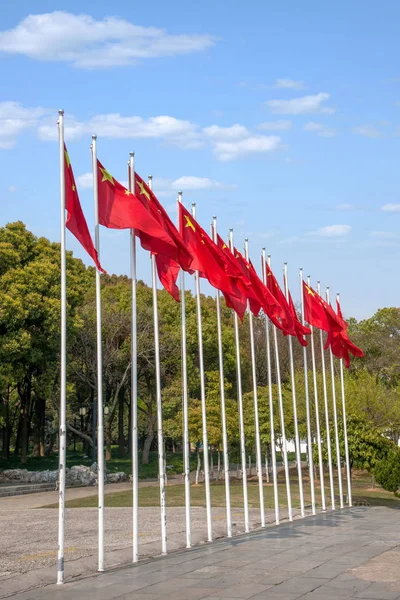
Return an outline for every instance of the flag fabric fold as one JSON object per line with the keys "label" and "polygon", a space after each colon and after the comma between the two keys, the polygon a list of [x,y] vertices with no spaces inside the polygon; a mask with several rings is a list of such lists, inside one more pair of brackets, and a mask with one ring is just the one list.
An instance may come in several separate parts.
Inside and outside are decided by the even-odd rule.
{"label": "flag fabric fold", "polygon": [[225,253],[211,238],[182,204],[179,204],[179,213],[180,232],[188,248],[193,256],[193,260],[190,266],[191,270],[198,271],[200,277],[207,279],[212,286],[222,292],[226,300],[228,305],[236,311],[242,320],[246,309],[246,303],[242,296],[242,290],[238,282],[240,278],[240,272],[236,269],[230,266]]}
{"label": "flag fabric fold", "polygon": [[329,341],[333,354],[339,358],[343,358],[346,368],[350,368],[350,353],[355,357],[361,358],[364,357],[364,352],[351,341],[348,335],[347,330],[348,325],[343,318],[339,301],[336,299],[337,311],[336,316],[341,324],[343,329],[338,333],[334,333]]}
{"label": "flag fabric fold", "polygon": [[73,172],[66,146],[64,143],[64,162],[65,184],[65,207],[67,212],[66,227],[75,237],[93,260],[96,266],[99,271],[105,273],[105,271],[101,266],[98,258],[98,254],[94,246],[83,211],[81,206]]}

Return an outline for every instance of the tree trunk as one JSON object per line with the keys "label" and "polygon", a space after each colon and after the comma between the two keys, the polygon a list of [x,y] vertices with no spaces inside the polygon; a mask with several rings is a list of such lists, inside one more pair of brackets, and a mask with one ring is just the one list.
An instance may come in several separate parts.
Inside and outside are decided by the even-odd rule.
{"label": "tree trunk", "polygon": [[149,454],[152,443],[154,439],[154,429],[155,417],[149,413],[147,420],[147,433],[144,444],[142,458],[142,464],[149,464]]}
{"label": "tree trunk", "polygon": [[112,457],[111,453],[112,433],[112,421],[111,419],[107,419],[105,425],[105,436],[106,448],[105,459],[106,461],[110,461]]}
{"label": "tree trunk", "polygon": [[5,424],[3,432],[3,446],[2,455],[3,459],[7,460],[9,459],[10,439],[11,428],[10,425],[10,411],[9,407],[10,395],[10,388],[8,385],[7,389],[7,393],[5,399]]}
{"label": "tree trunk", "polygon": [[33,442],[33,457],[40,457],[44,455],[44,435],[45,413],[45,399],[40,397],[36,397],[34,407],[34,419]]}
{"label": "tree trunk", "polygon": [[268,452],[268,450],[267,449],[265,456],[265,464],[266,478],[266,482],[268,483],[270,482],[269,469]]}
{"label": "tree trunk", "polygon": [[[124,426],[124,397],[125,393],[120,392],[119,397],[119,401],[118,424],[118,436],[119,456],[120,458],[124,457],[125,453],[125,449]],[[125,390],[122,391],[125,392]]]}
{"label": "tree trunk", "polygon": [[26,378],[24,387],[21,396],[21,458],[20,460],[21,464],[26,464],[28,455],[29,445],[29,420],[30,412],[31,390],[31,380],[30,376]]}
{"label": "tree trunk", "polygon": [[132,458],[132,418],[131,407],[131,403],[129,400],[128,409],[128,456],[131,460]]}
{"label": "tree trunk", "polygon": [[217,472],[217,480],[221,479],[220,478],[221,470],[221,455],[220,448],[218,445],[218,455]]}
{"label": "tree trunk", "polygon": [[199,484],[199,478],[201,466],[201,461],[199,449],[199,444],[196,445],[197,457],[197,463],[196,476],[195,481],[196,485]]}

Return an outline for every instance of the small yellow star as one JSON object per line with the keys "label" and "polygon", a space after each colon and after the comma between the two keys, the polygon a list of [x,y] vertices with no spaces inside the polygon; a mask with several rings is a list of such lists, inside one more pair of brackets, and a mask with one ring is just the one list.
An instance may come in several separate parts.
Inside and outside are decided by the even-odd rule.
{"label": "small yellow star", "polygon": [[69,156],[67,150],[64,150],[65,159],[67,164],[68,169],[70,166],[70,161]]}
{"label": "small yellow star", "polygon": [[145,196],[149,202],[150,200],[151,202],[151,197],[143,182],[137,181],[138,186],[140,189],[140,194]]}
{"label": "small yellow star", "polygon": [[133,195],[132,192],[128,191],[130,190],[125,189],[125,195]]}
{"label": "small yellow star", "polygon": [[190,219],[187,215],[184,215],[186,221],[185,228],[189,227],[190,228],[195,232],[196,230],[194,225]]}
{"label": "small yellow star", "polygon": [[74,191],[76,191],[76,186],[74,185],[72,185],[72,191],[76,192]]}
{"label": "small yellow star", "polygon": [[228,246],[224,243],[222,247],[222,249],[228,248],[226,247]]}
{"label": "small yellow star", "polygon": [[100,171],[101,171],[103,175],[102,182],[104,182],[108,180],[112,185],[116,185],[114,184],[114,180],[110,173],[105,169],[100,167]]}
{"label": "small yellow star", "polygon": [[306,285],[306,289],[309,295],[313,296],[314,298],[316,294],[313,291],[308,285]]}

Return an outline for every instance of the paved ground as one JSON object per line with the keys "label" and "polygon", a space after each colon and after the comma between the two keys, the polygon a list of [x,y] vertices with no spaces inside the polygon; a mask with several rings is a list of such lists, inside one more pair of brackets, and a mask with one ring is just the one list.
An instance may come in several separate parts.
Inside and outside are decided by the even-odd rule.
{"label": "paved ground", "polygon": [[331,600],[361,599],[394,600],[400,599],[400,516],[398,511],[382,507],[372,508],[359,507],[310,517],[234,538],[230,541],[222,541],[147,561],[135,566],[113,569],[103,574],[84,578],[61,586],[49,586],[15,595],[15,600],[67,600],[84,598],[90,600],[160,600],[168,596],[174,600],[220,600],[229,598],[279,600]]}

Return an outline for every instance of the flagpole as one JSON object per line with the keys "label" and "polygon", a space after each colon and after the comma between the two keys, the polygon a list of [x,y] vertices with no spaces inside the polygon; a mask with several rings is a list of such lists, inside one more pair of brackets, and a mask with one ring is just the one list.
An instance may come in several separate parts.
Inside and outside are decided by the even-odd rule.
{"label": "flagpole", "polygon": [[[240,343],[239,332],[238,317],[235,311],[233,310],[234,322],[236,357],[237,385],[238,406],[239,418],[239,425],[240,445],[242,472],[243,496],[244,508],[245,530],[246,534],[250,531],[248,498],[247,479],[247,472],[244,425],[243,402],[242,391],[241,368]],[[229,247],[232,253],[234,253],[233,234],[233,229],[230,229],[229,234]]]}
{"label": "flagpole", "polygon": [[[279,524],[280,520],[279,507],[279,500],[277,476],[276,451],[276,444],[274,428],[274,412],[273,405],[272,382],[271,356],[270,339],[270,321],[266,315],[265,317],[266,341],[267,365],[268,386],[269,400],[270,426],[271,452],[271,456],[273,480],[275,517],[275,523]],[[261,262],[262,270],[262,279],[265,286],[266,284],[266,262],[265,247],[262,250]]]}
{"label": "flagpole", "polygon": [[[298,426],[297,403],[296,395],[294,362],[292,336],[288,335],[289,349],[290,370],[291,376],[292,397],[293,405],[293,413],[295,432],[296,455],[298,476],[301,516],[305,517],[305,510],[304,495],[302,475],[301,456],[300,440],[299,435]],[[289,290],[288,285],[287,264],[285,261],[284,266],[284,290],[286,299],[289,303]]]}
{"label": "flagpole", "polygon": [[[256,457],[258,476],[260,508],[261,527],[265,527],[264,491],[263,486],[262,466],[261,447],[259,419],[257,382],[254,334],[253,315],[250,309],[248,300],[247,304],[248,306],[249,318],[250,340],[252,372],[253,392],[254,408],[255,430],[256,452]],[[245,239],[245,244],[244,248],[246,261],[249,262],[249,254],[248,239]]]}
{"label": "flagpole", "polygon": [[[307,349],[304,345],[303,348],[303,352],[305,387],[306,420],[307,426],[307,435],[308,457],[310,484],[311,496],[312,514],[315,516],[316,512],[315,491],[314,476],[313,451],[310,411],[309,388],[308,383],[308,372]],[[303,271],[301,268],[299,273],[300,279],[301,314],[301,320],[303,327],[305,323],[304,312],[303,279]]]}
{"label": "flagpole", "polygon": [[[279,405],[280,420],[282,440],[283,458],[285,474],[287,498],[288,510],[288,515],[289,521],[293,521],[290,481],[289,474],[289,469],[287,451],[287,443],[285,431],[284,412],[282,390],[280,368],[279,351],[276,326],[272,324],[273,330],[276,369],[278,393]],[[267,255],[267,261],[269,268],[271,263],[271,255]]]}
{"label": "flagpole", "polygon": [[[346,401],[345,398],[344,373],[343,364],[343,359],[340,359],[339,363],[340,365],[341,389],[342,402],[343,424],[343,429],[345,449],[346,471],[347,486],[348,496],[348,503],[349,507],[352,507],[352,500],[351,475],[348,441],[347,428]],[[340,302],[340,297],[337,293],[337,302]]]}
{"label": "flagpole", "polygon": [[[130,244],[131,254],[130,259],[131,281],[131,413],[132,475],[133,509],[133,564],[139,561],[138,543],[139,534],[138,529],[139,514],[138,505],[138,466],[139,462],[138,451],[138,440],[137,387],[137,283],[136,260],[136,242],[135,229],[130,229]],[[130,152],[129,167],[129,191],[134,194],[135,186],[134,152]]]}
{"label": "flagpole", "polygon": [[[331,447],[330,432],[329,412],[327,392],[326,370],[325,363],[324,345],[323,334],[322,330],[320,328],[321,363],[322,362],[323,391],[324,398],[325,418],[326,434],[328,458],[328,464],[330,484],[331,506],[332,510],[335,510],[335,501],[334,490],[333,471]],[[320,281],[317,281],[317,292],[320,296]]]}
{"label": "flagpole", "polygon": [[[190,505],[191,501],[190,484],[190,449],[188,417],[188,392],[187,369],[187,349],[186,326],[186,308],[185,285],[185,278],[183,269],[180,269],[180,289],[181,311],[181,342],[182,364],[182,375],[183,393],[182,397],[183,413],[183,438],[184,460],[185,501],[186,537],[186,548],[191,548],[191,516]],[[178,191],[177,204],[182,203],[182,192]],[[178,205],[178,230],[180,230],[179,219],[180,210]]]}
{"label": "flagpole", "polygon": [[[226,416],[225,393],[224,365],[223,358],[222,331],[221,317],[220,300],[220,291],[216,289],[217,330],[218,340],[219,368],[220,384],[221,413],[222,431],[223,458],[224,466],[224,477],[226,504],[227,538],[232,538],[232,521],[231,512],[230,489],[230,480],[229,459],[228,442]],[[217,233],[217,217],[214,215],[212,226],[212,237],[215,244],[218,244]]]}
{"label": "flagpole", "polygon": [[59,134],[60,188],[60,238],[61,283],[61,296],[60,300],[61,308],[61,336],[60,359],[60,400],[59,423],[59,480],[58,484],[59,498],[58,532],[58,553],[57,584],[63,584],[64,582],[65,508],[66,468],[66,319],[67,309],[66,286],[66,243],[65,210],[66,195],[65,190],[65,161],[64,138],[64,110],[59,110],[58,128]]}
{"label": "flagpole", "polygon": [[[201,398],[203,437],[203,455],[204,469],[205,485],[206,503],[207,525],[207,533],[209,542],[213,541],[212,520],[209,469],[208,440],[207,427],[206,407],[205,384],[204,359],[203,350],[202,327],[200,280],[199,272],[195,271],[195,277],[197,315],[199,353],[200,380]],[[196,219],[196,205],[192,202],[192,216]]]}
{"label": "flagpole", "polygon": [[[158,451],[159,473],[160,501],[161,525],[161,540],[162,554],[167,554],[166,506],[165,485],[166,478],[165,471],[166,467],[164,453],[164,443],[162,425],[162,406],[161,383],[160,351],[159,334],[158,304],[157,291],[157,272],[156,268],[155,255],[151,253],[152,290],[155,353],[156,389],[157,419],[157,431]],[[148,187],[152,190],[152,176],[148,177]]]}
{"label": "flagpole", "polygon": [[[339,496],[340,504],[340,508],[344,508],[343,497],[342,473],[341,468],[341,464],[340,449],[338,428],[337,407],[336,399],[335,378],[334,359],[331,347],[329,348],[330,356],[331,377],[332,393],[333,411],[334,427],[335,437],[336,455],[336,459],[338,475]],[[326,289],[326,299],[329,305],[330,303],[329,286]]]}
{"label": "flagpole", "polygon": [[[96,269],[96,325],[97,347],[97,400],[98,408],[97,412],[98,422],[98,526],[98,572],[104,571],[104,481],[105,476],[104,453],[104,430],[103,407],[102,366],[102,333],[101,310],[101,279],[100,272]],[[100,261],[99,225],[98,196],[97,161],[97,135],[92,135],[92,153],[94,204],[95,238],[95,247]]]}
{"label": "flagpole", "polygon": [[[315,408],[315,412],[317,435],[317,446],[318,452],[319,472],[322,510],[326,512],[326,504],[324,480],[324,473],[322,449],[319,412],[318,393],[318,389],[316,365],[314,337],[314,328],[310,323],[309,325],[311,332],[310,340],[311,348],[312,365]],[[302,288],[302,299],[303,311],[304,309],[304,291]],[[310,275],[307,279],[308,286],[310,286]]]}

